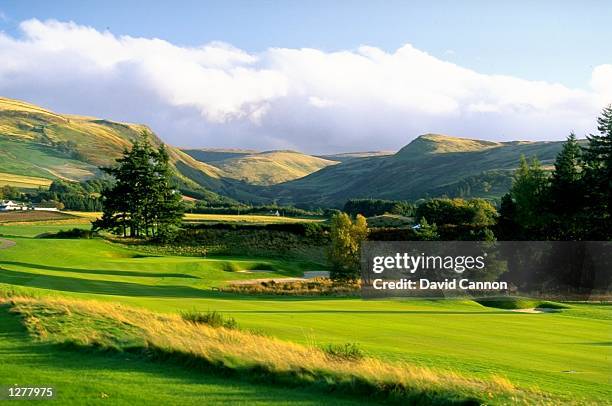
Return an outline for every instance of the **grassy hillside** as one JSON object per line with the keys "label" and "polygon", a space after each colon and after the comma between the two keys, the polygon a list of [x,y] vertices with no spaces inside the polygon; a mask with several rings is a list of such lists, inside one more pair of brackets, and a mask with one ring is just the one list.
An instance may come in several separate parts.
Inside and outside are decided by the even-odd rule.
{"label": "grassy hillside", "polygon": [[73,158],[60,152],[52,146],[32,139],[9,136],[4,133],[0,133],[0,171],[6,174],[47,179],[81,180],[91,178],[101,174],[96,166]]}
{"label": "grassy hillside", "polygon": [[[46,179],[84,180],[100,175],[99,166],[109,165],[145,131],[150,131],[145,125],[121,123],[89,117],[58,114],[31,104],[16,100],[0,98],[0,173]],[[194,188],[202,186],[222,191],[226,184],[219,169],[198,161],[176,148],[168,146],[169,154],[183,187]],[[153,134],[153,143],[158,146],[162,141]]]}
{"label": "grassy hillside", "polygon": [[383,156],[392,155],[396,152],[392,151],[365,151],[361,152],[353,152],[341,153],[325,155],[318,155],[318,157],[325,159],[339,162],[343,162],[354,159],[370,157],[379,156]]}
{"label": "grassy hillside", "polygon": [[212,148],[190,149],[185,149],[181,149],[181,150],[195,159],[201,162],[208,163],[212,163],[222,161],[227,159],[236,158],[256,153],[258,152],[254,150],[232,149]]}
{"label": "grassy hillside", "polygon": [[[546,165],[550,165],[561,148],[562,142],[497,142],[466,139],[426,133],[395,153],[388,156],[386,152],[370,152],[339,154],[322,158],[291,151],[272,151],[259,153],[248,150],[182,150],[168,146],[172,164],[176,169],[180,188],[194,197],[219,200],[219,195],[252,203],[278,202],[308,206],[342,206],[348,198],[418,199],[439,196],[500,198],[511,186],[511,177],[521,155],[536,156]],[[0,97],[0,184],[11,184],[27,188],[43,185],[54,179],[81,180],[101,175],[98,166],[111,164],[146,127],[138,124],[127,124],[87,117],[60,114],[20,101]],[[162,141],[154,136],[153,142],[158,145]]]}
{"label": "grassy hillside", "polygon": [[10,186],[25,189],[36,189],[40,187],[49,187],[51,180],[43,178],[37,177],[33,177],[4,173],[0,172],[0,186]]}
{"label": "grassy hillside", "polygon": [[194,150],[186,150],[185,152],[195,158],[211,164],[223,171],[224,176],[256,185],[270,185],[284,182],[306,176],[328,166],[337,164],[337,162],[292,151],[279,151],[251,152],[231,150],[216,150],[212,151]]}
{"label": "grassy hillside", "polygon": [[551,165],[562,146],[562,142],[491,142],[428,134],[419,137],[393,155],[353,159],[334,166],[327,167],[304,178],[274,186],[272,190],[280,201],[304,204],[341,206],[348,198],[416,199],[446,195],[451,196],[498,198],[510,188],[512,172],[517,166],[521,155],[538,157],[545,165]]}

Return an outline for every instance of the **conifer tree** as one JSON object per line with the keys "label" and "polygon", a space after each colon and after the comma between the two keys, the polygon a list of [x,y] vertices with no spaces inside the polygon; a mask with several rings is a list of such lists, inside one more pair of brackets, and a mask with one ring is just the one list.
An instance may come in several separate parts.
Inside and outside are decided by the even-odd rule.
{"label": "conifer tree", "polygon": [[136,238],[143,237],[151,237],[166,238],[179,226],[182,216],[182,206],[180,194],[172,186],[172,170],[169,164],[169,158],[166,148],[162,145],[156,151],[150,144],[147,133],[143,133],[140,139],[134,142],[131,150],[125,150],[122,157],[116,160],[117,166],[101,169],[105,172],[115,178],[115,184],[102,192],[104,206],[102,218],[94,222],[94,229],[102,229],[109,230],[114,233]]}
{"label": "conifer tree", "polygon": [[590,239],[612,239],[612,221],[611,217],[612,205],[612,105],[603,109],[601,115],[597,120],[599,134],[592,134],[587,136],[588,144],[583,150],[584,160],[584,180],[586,201],[585,206],[585,211],[588,215],[587,222],[590,232]]}
{"label": "conifer tree", "polygon": [[551,220],[545,208],[548,197],[548,190],[549,181],[546,173],[535,156],[529,164],[525,157],[521,156],[518,168],[515,173],[509,195],[511,200],[506,199],[500,211],[500,217],[505,220],[506,233],[510,232],[517,235],[505,235],[500,229],[500,236],[504,239],[525,239],[530,240],[545,239],[546,229]]}
{"label": "conifer tree", "polygon": [[570,240],[582,239],[584,235],[584,212],[583,208],[584,202],[584,191],[582,163],[582,152],[575,135],[571,133],[557,157],[554,166],[554,170],[550,179],[550,192],[547,208],[553,217],[548,236],[553,239]]}

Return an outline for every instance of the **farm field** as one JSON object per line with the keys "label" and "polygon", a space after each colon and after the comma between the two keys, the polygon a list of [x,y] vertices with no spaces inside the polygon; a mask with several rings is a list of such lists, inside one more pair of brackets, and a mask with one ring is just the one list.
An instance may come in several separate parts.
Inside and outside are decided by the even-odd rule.
{"label": "farm field", "polygon": [[236,319],[240,326],[293,342],[309,345],[356,343],[369,355],[385,360],[398,361],[485,378],[493,374],[508,378],[514,384],[568,397],[580,403],[606,403],[611,397],[610,370],[611,366],[610,325],[612,318],[610,306],[575,304],[559,313],[531,314],[488,308],[472,301],[385,300],[377,301],[343,298],[316,298],[241,296],[218,292],[214,289],[232,280],[270,277],[299,276],[305,271],[317,270],[316,265],[305,261],[290,261],[234,257],[204,258],[161,256],[146,256],[122,246],[99,239],[85,240],[35,239],[40,231],[50,232],[66,228],[65,224],[32,224],[0,225],[0,233],[15,242],[15,246],[0,251],[0,284],[6,288],[24,289],[45,296],[61,296],[115,302],[169,314],[187,310],[217,311]]}
{"label": "farm field", "polygon": [[28,189],[36,189],[40,187],[48,187],[52,181],[48,179],[43,178],[18,175],[7,173],[0,173],[0,186],[6,186],[6,185],[19,188]]}
{"label": "farm field", "polygon": [[240,215],[218,214],[203,214],[185,213],[185,221],[194,222],[219,222],[242,223],[284,223],[307,222],[320,222],[324,220],[315,218],[302,218],[266,215]]}
{"label": "farm field", "polygon": [[[319,222],[323,221],[322,219],[312,218],[302,218],[266,215],[243,215],[221,214],[206,214],[186,213],[184,217],[185,221],[190,222],[215,222],[238,223],[284,223],[307,222]],[[85,218],[92,221],[102,216],[102,212],[87,212],[69,211],[68,213],[75,216]]]}

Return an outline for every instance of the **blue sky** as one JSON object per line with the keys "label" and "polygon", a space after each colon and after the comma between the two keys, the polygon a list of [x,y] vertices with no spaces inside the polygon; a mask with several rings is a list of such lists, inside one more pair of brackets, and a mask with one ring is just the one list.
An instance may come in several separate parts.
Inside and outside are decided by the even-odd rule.
{"label": "blue sky", "polygon": [[594,120],[601,108],[612,102],[612,23],[612,2],[606,1],[347,1],[116,1],[44,1],[4,0],[0,8],[0,95],[26,100],[60,112],[95,116],[121,121],[145,123],[168,142],[179,146],[272,149],[296,149],[313,153],[400,148],[418,135],[429,132],[492,140],[562,140],[573,130],[580,136],[594,130]]}
{"label": "blue sky", "polygon": [[223,41],[245,50],[256,52],[271,47],[310,47],[331,51],[369,45],[391,52],[407,42],[430,53],[484,73],[509,74],[527,79],[552,81],[575,87],[586,87],[593,66],[608,62],[612,40],[612,1],[581,1],[557,0],[519,1],[391,1],[293,1],[146,1],[142,0],[70,1],[37,1],[9,0],[1,3],[0,8],[6,17],[1,26],[3,30],[16,35],[18,22],[31,18],[73,21],[102,30],[109,28],[114,34],[161,38],[180,45],[198,45],[213,41]]}

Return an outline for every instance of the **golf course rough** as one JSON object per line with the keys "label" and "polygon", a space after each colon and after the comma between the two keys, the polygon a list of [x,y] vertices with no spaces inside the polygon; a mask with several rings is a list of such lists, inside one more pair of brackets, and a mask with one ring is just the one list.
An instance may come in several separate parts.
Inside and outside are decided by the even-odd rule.
{"label": "golf course rough", "polygon": [[[259,269],[260,264],[269,262],[274,272],[258,273],[257,277],[296,277],[313,265],[294,261],[236,257],[201,258],[166,256],[145,256],[125,246],[98,239],[35,239],[40,232],[54,232],[67,227],[60,225],[0,225],[0,234],[17,244],[0,251],[0,289],[41,298],[74,299],[118,303],[170,316],[186,311],[217,311],[236,320],[241,329],[258,333],[290,343],[321,348],[331,344],[357,343],[368,356],[384,362],[398,362],[477,379],[499,376],[518,388],[547,394],[568,404],[609,404],[612,399],[610,341],[611,311],[606,304],[573,304],[555,313],[523,313],[483,305],[472,301],[416,300],[387,300],[365,301],[356,298],[253,296],[222,293],[212,289],[236,280],[254,278],[248,272],[231,272],[227,269]],[[53,344],[24,341],[25,350],[37,355],[46,352],[37,366],[37,357],[30,357],[26,369],[24,359],[11,355],[0,367],[1,382],[13,382],[12,371],[22,371],[14,375],[19,383],[48,382],[43,378],[58,374],[60,383],[74,385],[66,392],[101,391],[112,396],[111,377],[123,376],[126,399],[137,399],[145,394],[147,385],[120,368],[120,363],[114,364],[88,352],[74,354]],[[59,373],[60,359],[72,360],[71,376],[84,376],[76,372],[79,364],[90,365],[101,362],[100,375],[109,378],[103,386],[83,382]],[[170,368],[167,378],[183,389],[193,384],[193,374],[182,372],[181,367],[170,367],[131,358],[142,369],[153,368],[158,384],[163,381],[163,368]],[[186,389],[185,399],[176,390],[166,389],[174,394],[159,395],[175,404],[189,404],[193,389]],[[0,333],[7,337],[17,333],[13,321],[6,321],[13,327]],[[239,381],[223,380],[230,394]],[[15,315],[6,314],[10,320],[18,320]],[[321,395],[306,394],[320,400]]]}

